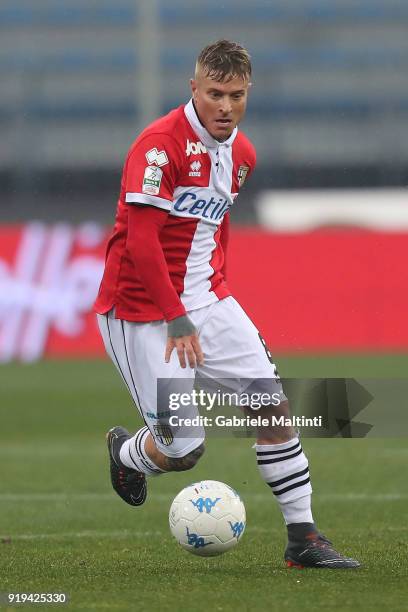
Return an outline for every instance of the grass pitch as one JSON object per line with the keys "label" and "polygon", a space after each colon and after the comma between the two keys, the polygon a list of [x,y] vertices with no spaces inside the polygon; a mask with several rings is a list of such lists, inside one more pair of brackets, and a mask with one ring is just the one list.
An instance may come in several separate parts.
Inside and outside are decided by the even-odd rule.
{"label": "grass pitch", "polygon": [[[0,367],[1,479],[0,502],[0,592],[67,592],[70,610],[218,610],[222,611],[311,610],[407,610],[407,505],[406,468],[408,453],[406,439],[304,439],[304,446],[309,457],[314,491],[314,513],[319,527],[340,550],[363,561],[364,567],[357,571],[287,570],[282,562],[286,531],[272,494],[259,477],[250,440],[209,439],[205,455],[193,472],[166,475],[149,481],[149,499],[139,510],[125,505],[110,488],[104,434],[113,424],[122,424],[133,431],[138,423],[135,410],[110,362],[47,362],[28,366],[9,365]],[[225,481],[240,492],[247,508],[247,530],[236,550],[214,559],[198,559],[179,548],[169,533],[167,516],[171,500],[180,489],[195,480],[208,478]],[[404,356],[350,357],[277,359],[282,376],[406,376],[408,358]]]}

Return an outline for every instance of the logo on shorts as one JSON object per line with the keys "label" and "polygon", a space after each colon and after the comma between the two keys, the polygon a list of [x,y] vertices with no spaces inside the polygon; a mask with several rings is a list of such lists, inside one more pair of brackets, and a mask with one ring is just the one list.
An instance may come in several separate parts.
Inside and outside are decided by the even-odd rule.
{"label": "logo on shorts", "polygon": [[239,166],[238,173],[238,182],[241,188],[244,183],[246,178],[249,171],[249,167],[247,166]]}
{"label": "logo on shorts", "polygon": [[159,167],[155,166],[148,166],[145,170],[143,179],[142,188],[142,192],[147,194],[154,195],[159,195],[160,189],[163,172]]}
{"label": "logo on shorts", "polygon": [[190,169],[189,176],[192,177],[201,177],[201,171],[200,173],[201,165],[200,161],[196,160],[190,164]]}
{"label": "logo on shorts", "polygon": [[168,446],[173,442],[174,438],[172,432],[171,427],[167,425],[154,425],[153,427],[155,436],[163,445]]}
{"label": "logo on shorts", "polygon": [[146,415],[149,419],[155,420],[168,418],[168,417],[172,414],[170,410],[165,410],[167,411],[160,411],[156,413],[151,412],[147,412]]}

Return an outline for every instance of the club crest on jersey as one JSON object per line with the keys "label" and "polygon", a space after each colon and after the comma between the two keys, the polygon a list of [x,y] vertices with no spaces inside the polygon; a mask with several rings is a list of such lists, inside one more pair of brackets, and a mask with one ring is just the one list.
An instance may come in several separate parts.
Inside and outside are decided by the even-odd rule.
{"label": "club crest on jersey", "polygon": [[196,160],[190,164],[190,169],[189,176],[192,177],[200,177],[201,175],[200,168],[201,170],[201,165],[200,161]]}
{"label": "club crest on jersey", "polygon": [[244,183],[246,178],[249,171],[249,167],[247,166],[239,166],[238,173],[238,181],[240,188]]}
{"label": "club crest on jersey", "polygon": [[158,195],[160,191],[161,184],[163,172],[159,167],[155,166],[149,166],[145,168],[142,186],[142,192],[146,194],[153,195]]}
{"label": "club crest on jersey", "polygon": [[163,166],[169,163],[167,155],[165,151],[164,150],[160,151],[155,147],[150,150],[145,154],[148,164],[155,164],[158,166]]}
{"label": "club crest on jersey", "polygon": [[203,153],[207,153],[207,149],[206,148],[200,141],[196,142],[191,142],[187,139],[186,148],[186,154],[187,156],[194,155],[198,155]]}

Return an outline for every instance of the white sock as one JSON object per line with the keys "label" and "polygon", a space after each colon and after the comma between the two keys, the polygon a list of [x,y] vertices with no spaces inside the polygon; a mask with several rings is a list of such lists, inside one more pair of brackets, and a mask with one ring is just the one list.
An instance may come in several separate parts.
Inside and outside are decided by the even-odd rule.
{"label": "white sock", "polygon": [[286,524],[299,523],[313,523],[311,508],[311,497],[312,489],[309,476],[308,463],[303,451],[298,436],[289,441],[281,444],[260,445],[256,444],[257,461],[259,470],[262,477],[271,488],[278,502]]}
{"label": "white sock", "polygon": [[149,429],[145,426],[138,431],[132,438],[124,442],[120,450],[120,460],[125,466],[143,473],[148,476],[157,476],[164,473],[148,456],[145,450],[145,445],[146,439],[149,434]]}

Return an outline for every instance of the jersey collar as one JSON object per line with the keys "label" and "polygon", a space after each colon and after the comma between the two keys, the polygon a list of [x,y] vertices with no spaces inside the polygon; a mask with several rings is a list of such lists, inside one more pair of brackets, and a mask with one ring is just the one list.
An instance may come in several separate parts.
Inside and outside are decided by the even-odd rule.
{"label": "jersey collar", "polygon": [[187,119],[190,125],[199,138],[202,143],[209,148],[217,148],[220,146],[232,146],[237,134],[239,128],[235,127],[230,137],[226,141],[220,142],[213,138],[201,123],[197,115],[192,99],[185,105],[184,110]]}

